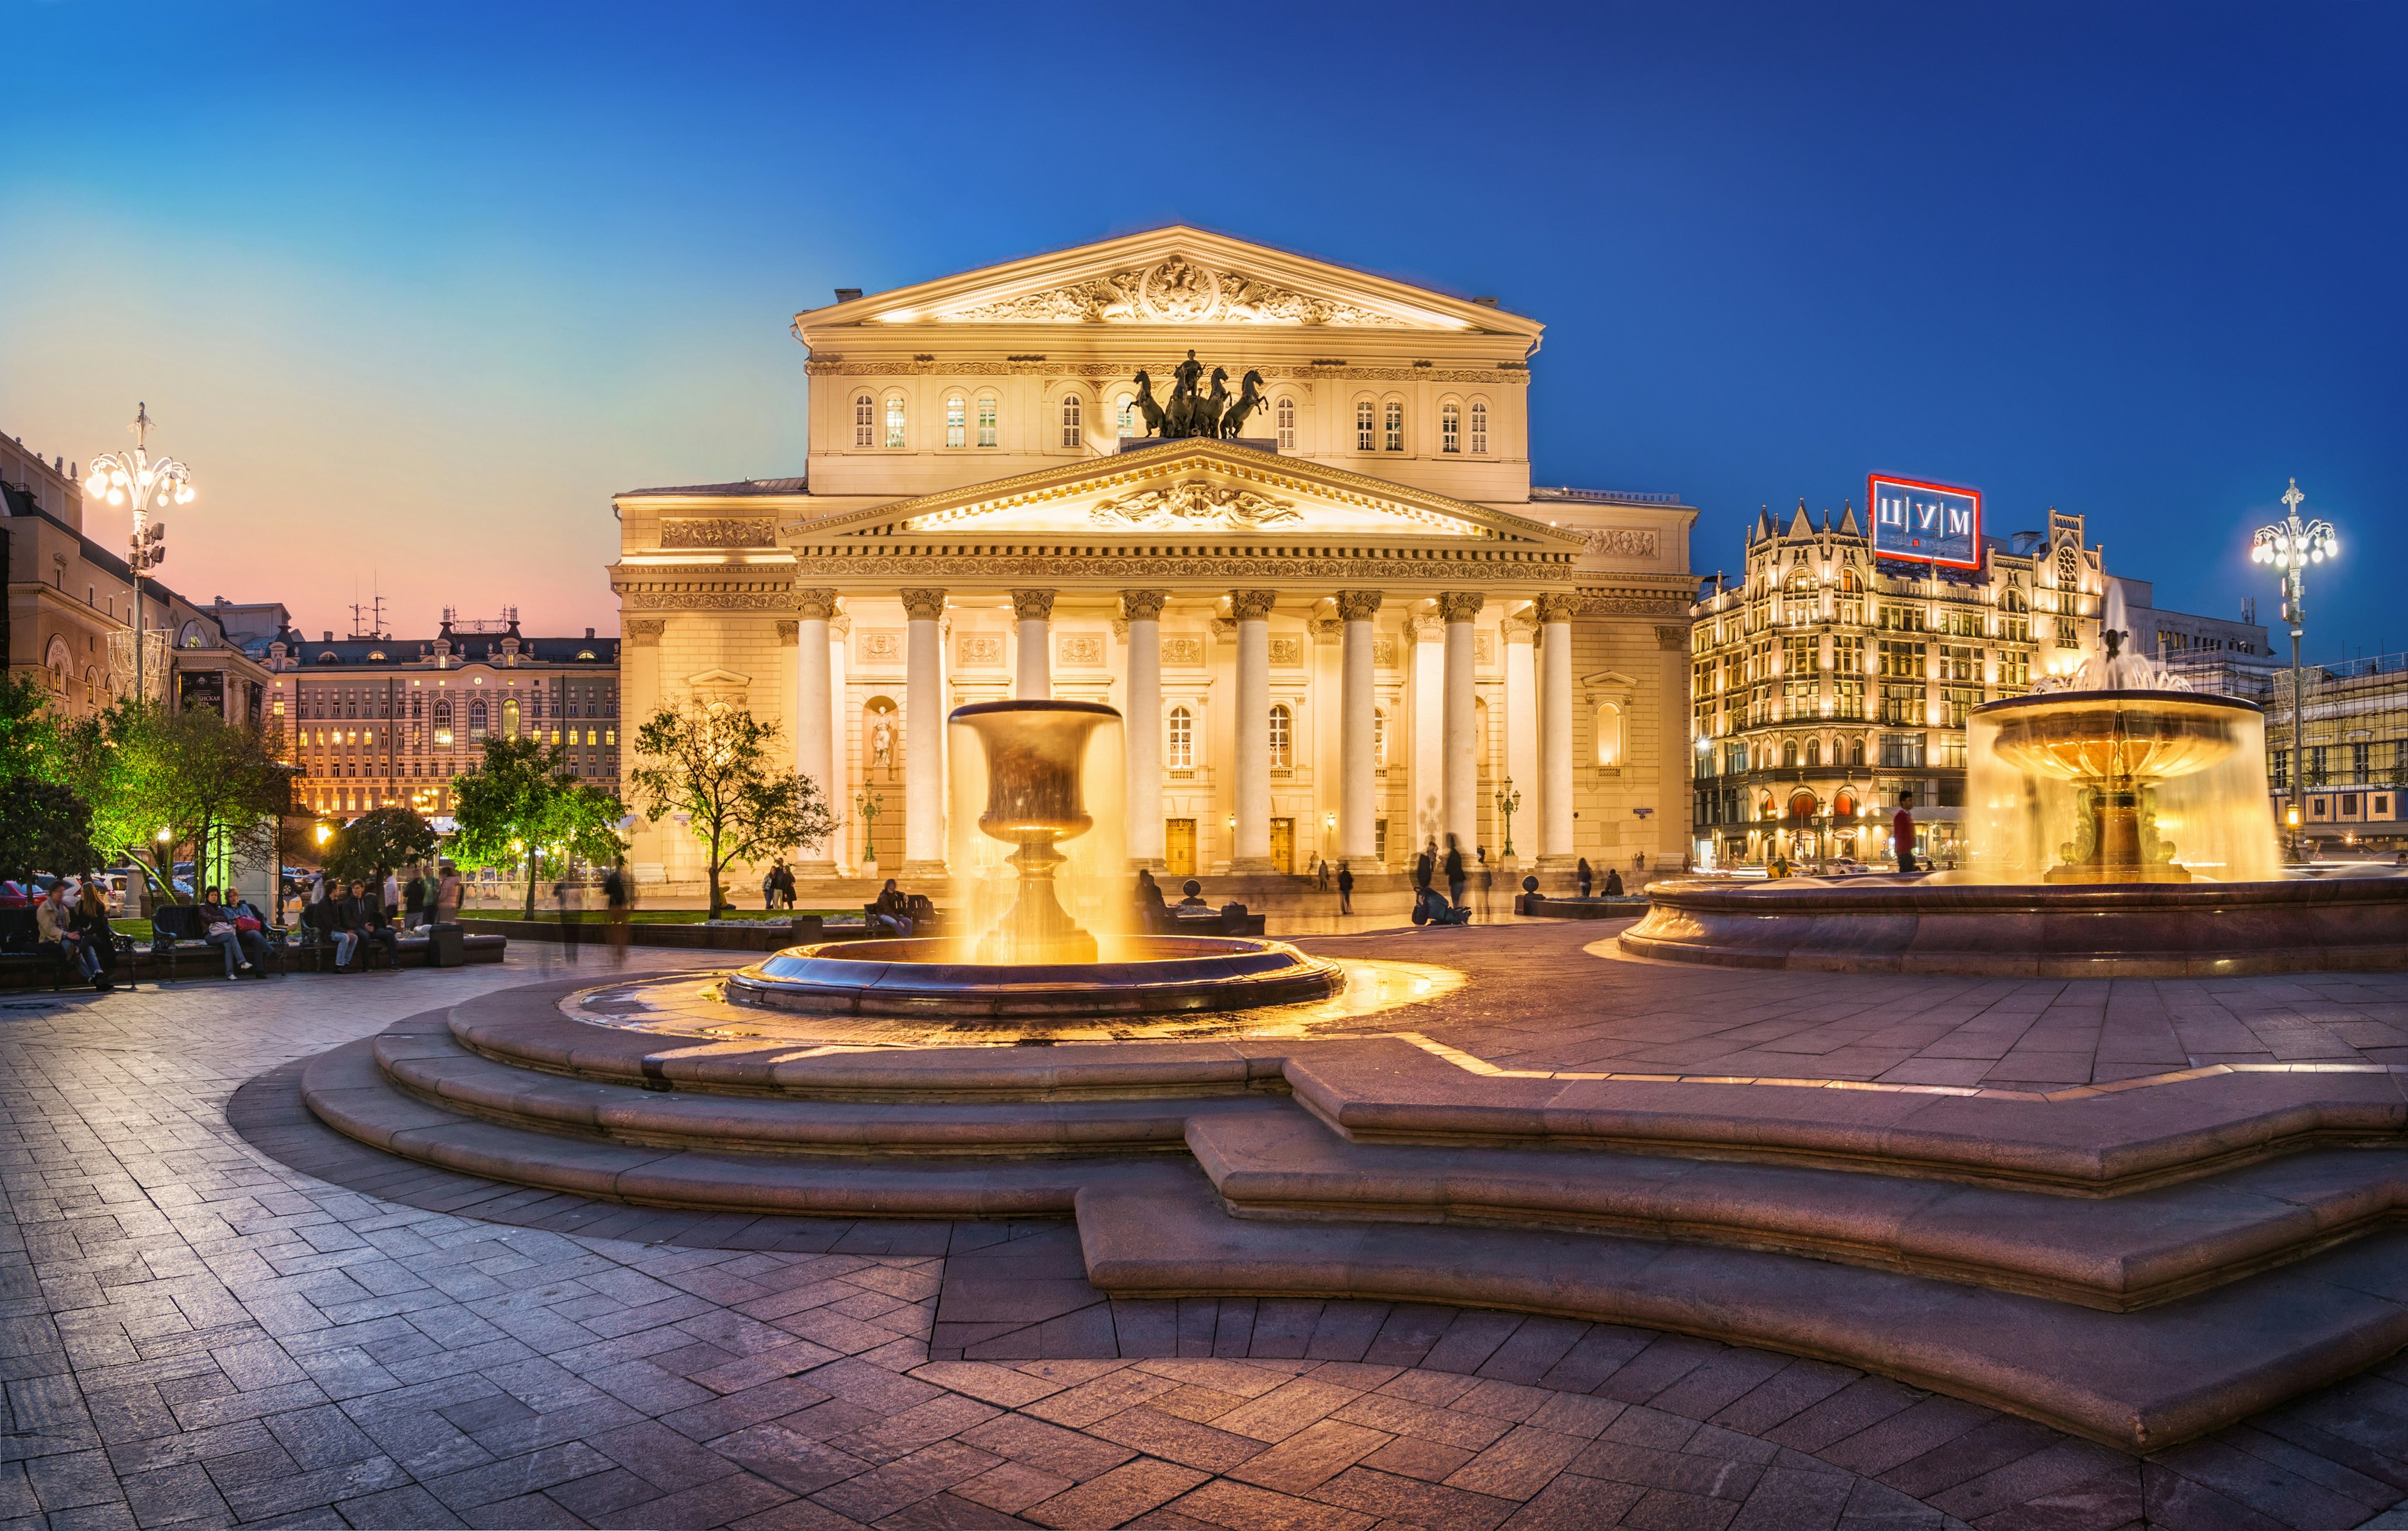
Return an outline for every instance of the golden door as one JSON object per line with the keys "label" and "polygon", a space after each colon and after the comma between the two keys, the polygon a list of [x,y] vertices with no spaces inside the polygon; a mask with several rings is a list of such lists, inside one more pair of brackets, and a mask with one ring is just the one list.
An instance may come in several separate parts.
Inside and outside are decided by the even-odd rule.
{"label": "golden door", "polygon": [[1270,821],[1269,857],[1274,871],[1284,874],[1293,872],[1295,821],[1291,818],[1275,818]]}
{"label": "golden door", "polygon": [[1196,875],[1197,822],[1192,819],[1169,819],[1165,821],[1165,874],[1167,878],[1185,879]]}

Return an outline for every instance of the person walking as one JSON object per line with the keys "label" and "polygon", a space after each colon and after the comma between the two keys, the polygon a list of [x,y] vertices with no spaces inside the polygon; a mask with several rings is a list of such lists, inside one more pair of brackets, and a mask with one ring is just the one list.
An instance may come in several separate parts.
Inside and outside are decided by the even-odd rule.
{"label": "person walking", "polygon": [[1437,866],[1437,842],[1432,837],[1415,861],[1413,878],[1415,888],[1419,890],[1426,890],[1432,887]]}
{"label": "person walking", "polygon": [[764,874],[761,886],[765,912],[775,909],[778,893],[777,867],[773,866]]}
{"label": "person walking", "polygon": [[1465,908],[1465,895],[1467,878],[1465,859],[1457,837],[1451,833],[1447,837],[1447,848],[1443,865],[1443,873],[1449,888],[1449,898],[1452,906],[1458,909]]}
{"label": "person walking", "polygon": [[1483,856],[1479,875],[1479,915],[1484,920],[1491,919],[1495,870]]}
{"label": "person walking", "polygon": [[612,965],[621,968],[625,965],[631,934],[632,890],[624,861],[621,859],[605,874],[603,884],[609,923],[608,935]]}
{"label": "person walking", "polygon": [[1339,912],[1342,915],[1352,915],[1351,895],[1354,886],[1354,878],[1348,862],[1341,861],[1339,865],[1336,881],[1339,897]]}
{"label": "person walking", "polygon": [[398,879],[393,871],[387,870],[384,875],[381,886],[381,906],[388,923],[397,918],[401,910],[401,892]]}
{"label": "person walking", "polygon": [[401,923],[405,929],[414,930],[423,923],[427,895],[427,885],[420,864],[413,863],[407,870],[408,874],[403,884],[403,917]]}
{"label": "person walking", "polygon": [[1579,859],[1576,870],[1576,880],[1579,897],[1584,901],[1591,897],[1594,881],[1594,873],[1588,862],[1584,857]]}
{"label": "person walking", "polygon": [[795,876],[787,865],[781,863],[775,870],[780,905],[785,910],[791,912],[796,907],[797,890]]}
{"label": "person walking", "polygon": [[1912,873],[1916,869],[1914,852],[1914,822],[1909,799],[1901,796],[1892,827],[1893,849],[1900,874]]}
{"label": "person walking", "polygon": [[555,882],[553,894],[556,904],[559,926],[559,938],[565,962],[573,966],[580,961],[578,939],[580,935],[575,906],[575,888],[566,876]]}
{"label": "person walking", "polygon": [[457,923],[463,905],[465,887],[455,865],[446,861],[441,866],[431,914],[431,923],[435,924]]}

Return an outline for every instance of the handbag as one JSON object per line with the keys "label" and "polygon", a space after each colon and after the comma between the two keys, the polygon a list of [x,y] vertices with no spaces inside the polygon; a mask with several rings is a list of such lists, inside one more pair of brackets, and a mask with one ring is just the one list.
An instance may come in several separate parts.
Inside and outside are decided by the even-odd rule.
{"label": "handbag", "polygon": [[260,933],[264,928],[261,922],[247,916],[237,916],[234,922],[234,929],[239,933]]}
{"label": "handbag", "polygon": [[236,928],[233,924],[223,921],[217,921],[209,923],[206,930],[208,937],[220,937],[233,934]]}

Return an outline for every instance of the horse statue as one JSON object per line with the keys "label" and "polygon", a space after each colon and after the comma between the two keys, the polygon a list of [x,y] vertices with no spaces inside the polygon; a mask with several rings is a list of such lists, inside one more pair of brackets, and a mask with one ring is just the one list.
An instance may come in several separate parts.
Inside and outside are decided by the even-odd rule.
{"label": "horse statue", "polygon": [[1211,373],[1209,394],[1201,401],[1194,421],[1193,435],[1210,437],[1221,435],[1221,418],[1230,399],[1226,385],[1228,374],[1225,368],[1215,366]]}
{"label": "horse statue", "polygon": [[1258,370],[1248,370],[1241,379],[1241,391],[1236,401],[1228,406],[1220,420],[1219,434],[1224,438],[1240,437],[1244,422],[1264,404],[1261,393],[1262,376]]}
{"label": "horse statue", "polygon": [[1146,423],[1148,436],[1165,436],[1166,417],[1164,410],[1152,395],[1150,376],[1145,370],[1139,370],[1132,379],[1138,389],[1133,402]]}

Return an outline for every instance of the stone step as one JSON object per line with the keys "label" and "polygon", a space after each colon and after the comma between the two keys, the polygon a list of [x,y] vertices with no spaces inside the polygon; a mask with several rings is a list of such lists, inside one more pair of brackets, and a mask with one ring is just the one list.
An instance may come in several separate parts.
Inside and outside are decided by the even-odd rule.
{"label": "stone step", "polygon": [[2317,1150],[2244,1166],[2217,1176],[2101,1199],[1785,1165],[1568,1150],[1380,1145],[1350,1142],[1293,1104],[1268,1101],[1253,1112],[1192,1115],[1186,1143],[1233,1214],[1264,1220],[1445,1223],[1601,1232],[1772,1251],[1928,1276],[2118,1312],[2147,1307],[2236,1280],[2393,1225],[2408,1202],[2408,1148]]}
{"label": "stone step", "polygon": [[1279,1106],[1276,1097],[1259,1095],[940,1102],[782,1099],[644,1088],[514,1067],[464,1048],[445,1027],[388,1031],[371,1040],[376,1064],[401,1091],[460,1115],[504,1125],[644,1146],[748,1153],[1012,1158],[1112,1153],[1184,1153],[1190,1123]]}
{"label": "stone step", "polygon": [[2130,1452],[2155,1451],[2203,1434],[2367,1366],[2408,1343],[2408,1232],[2386,1232],[2219,1288],[2134,1312],[2110,1313],[2032,1296],[1774,1252],[1604,1235],[1385,1223],[1275,1223],[1231,1217],[1200,1172],[1167,1186],[1082,1188],[1076,1202],[1089,1280],[1115,1296],[1254,1295],[1464,1304],[1670,1330],[1842,1363],[2014,1412]]}
{"label": "stone step", "polygon": [[958,1164],[880,1164],[853,1159],[720,1153],[576,1138],[477,1120],[400,1090],[375,1062],[373,1039],[364,1039],[318,1056],[303,1070],[302,1094],[308,1108],[327,1125],[364,1143],[417,1162],[512,1183],[642,1205],[725,1211],[857,1217],[1005,1217],[1068,1214],[1081,1185],[1160,1186],[1166,1174],[1188,1171],[1158,1157]]}

